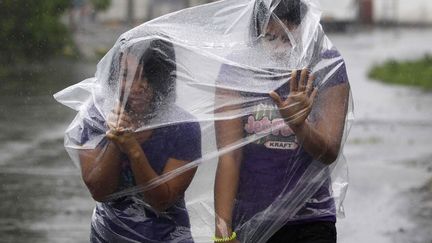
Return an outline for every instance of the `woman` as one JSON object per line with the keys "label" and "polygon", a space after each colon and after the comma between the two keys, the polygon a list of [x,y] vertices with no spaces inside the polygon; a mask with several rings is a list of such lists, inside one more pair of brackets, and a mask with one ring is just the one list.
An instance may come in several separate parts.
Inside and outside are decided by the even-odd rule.
{"label": "woman", "polygon": [[[120,75],[111,75],[107,88],[118,87],[115,77],[120,77],[120,97],[115,106],[105,120],[94,104],[88,111],[89,117],[84,120],[80,144],[84,144],[99,136],[107,136],[93,149],[79,151],[82,177],[92,196],[98,202],[92,217],[90,242],[192,242],[189,219],[183,196],[195,173],[195,169],[191,169],[169,180],[146,189],[119,197],[107,197],[115,193],[136,186],[145,187],[162,175],[169,173],[201,157],[201,140],[199,122],[187,122],[161,126],[150,130],[145,127],[152,125],[160,125],[161,120],[171,121],[165,116],[166,112],[194,120],[192,116],[173,104],[176,72],[174,49],[171,43],[163,40],[150,39],[135,43],[119,55],[121,68]],[[113,97],[102,97],[108,100]],[[120,64],[115,62],[114,66]]]}
{"label": "woman", "polygon": [[[339,153],[348,105],[349,87],[345,67],[342,61],[311,75],[307,69],[299,71],[293,70],[288,84],[268,94],[262,94],[232,91],[226,88],[234,80],[239,83],[247,82],[244,77],[259,77],[246,70],[232,70],[222,67],[219,79],[224,85],[224,90],[219,89],[216,98],[221,102],[228,97],[257,97],[257,102],[253,103],[254,112],[247,116],[234,119],[217,121],[215,125],[218,145],[219,149],[228,147],[250,136],[259,136],[267,128],[267,135],[244,146],[220,156],[216,176],[215,188],[216,240],[220,242],[248,242],[252,239],[269,239],[269,242],[336,242],[336,213],[334,201],[329,190],[330,176],[326,168],[336,160]],[[273,15],[267,24],[263,23],[264,16],[270,16],[270,10],[260,1],[256,1],[255,20],[252,29],[258,38],[257,45],[272,51],[272,58],[281,58],[292,50],[294,45],[293,41],[300,39],[301,35],[290,37],[287,32],[295,33],[307,10],[307,6],[298,0],[282,0],[273,11]],[[293,208],[283,209],[286,204],[285,200],[294,200],[290,193],[301,188],[302,179],[312,164],[317,165],[326,173],[312,197],[304,199],[300,204],[300,208],[292,215]],[[329,50],[319,54],[317,58],[326,59],[341,57],[336,51]],[[218,112],[241,111],[244,106],[220,106]],[[319,87],[315,87],[325,76],[327,81]],[[275,232],[273,224],[278,232],[267,236],[267,231]],[[301,191],[296,196],[301,198]],[[304,184],[311,185],[312,181]],[[309,63],[311,68],[315,64]]]}

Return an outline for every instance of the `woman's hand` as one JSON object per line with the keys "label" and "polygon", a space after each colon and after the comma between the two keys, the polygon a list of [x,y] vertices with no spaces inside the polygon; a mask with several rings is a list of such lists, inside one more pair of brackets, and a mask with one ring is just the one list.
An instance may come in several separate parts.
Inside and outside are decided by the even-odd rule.
{"label": "woman's hand", "polygon": [[119,148],[122,152],[128,154],[135,151],[139,146],[150,138],[152,134],[152,130],[147,130],[139,132],[133,132],[138,128],[136,124],[128,113],[118,105],[109,116],[108,119],[108,123],[109,129],[106,134],[107,138],[115,143]]}
{"label": "woman's hand", "polygon": [[108,124],[109,129],[122,130],[126,130],[133,131],[137,129],[137,122],[132,119],[132,118],[124,108],[120,106],[120,103],[118,103],[108,116],[107,122]]}
{"label": "woman's hand", "polygon": [[133,133],[131,131],[122,129],[110,129],[106,134],[107,139],[115,143],[118,147],[123,153],[129,154],[139,148],[139,144]]}
{"label": "woman's hand", "polygon": [[311,111],[314,99],[317,94],[317,89],[313,87],[313,82],[314,78],[313,75],[308,75],[308,69],[303,69],[300,76],[300,80],[297,80],[297,70],[293,70],[291,76],[290,87],[290,91],[288,96],[286,100],[282,100],[282,99],[277,93],[273,91],[269,93],[269,94],[278,107],[282,117],[288,124],[291,128],[300,127],[305,121]]}

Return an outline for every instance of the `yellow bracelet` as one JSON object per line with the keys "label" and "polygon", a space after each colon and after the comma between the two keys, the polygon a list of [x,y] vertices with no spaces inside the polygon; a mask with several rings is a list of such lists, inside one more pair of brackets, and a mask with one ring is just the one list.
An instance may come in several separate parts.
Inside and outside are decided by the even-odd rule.
{"label": "yellow bracelet", "polygon": [[226,242],[236,239],[237,235],[236,232],[233,231],[231,236],[229,237],[227,237],[219,238],[215,236],[214,238],[213,236],[213,241],[216,242]]}

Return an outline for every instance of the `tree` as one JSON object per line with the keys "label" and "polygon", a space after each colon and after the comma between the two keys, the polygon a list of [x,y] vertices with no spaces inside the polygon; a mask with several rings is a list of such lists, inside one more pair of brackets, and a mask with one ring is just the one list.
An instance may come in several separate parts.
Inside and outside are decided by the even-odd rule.
{"label": "tree", "polygon": [[41,60],[59,52],[70,39],[67,28],[59,21],[60,15],[69,7],[69,0],[40,0],[36,1],[22,0],[0,0],[0,15],[2,19],[0,22],[0,54],[0,63],[14,63],[19,61],[36,60]]}
{"label": "tree", "polygon": [[111,0],[91,0],[91,2],[93,5],[96,11],[103,11],[107,10],[111,3]]}

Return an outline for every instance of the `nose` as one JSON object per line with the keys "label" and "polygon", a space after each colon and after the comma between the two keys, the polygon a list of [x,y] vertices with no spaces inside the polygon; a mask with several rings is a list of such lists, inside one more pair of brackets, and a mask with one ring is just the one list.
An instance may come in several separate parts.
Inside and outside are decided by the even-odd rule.
{"label": "nose", "polygon": [[132,93],[134,93],[141,94],[146,92],[149,87],[148,82],[145,80],[134,80],[134,81],[131,88]]}
{"label": "nose", "polygon": [[274,48],[277,49],[286,49],[291,47],[291,43],[288,37],[286,36],[280,36],[279,38],[274,41]]}

